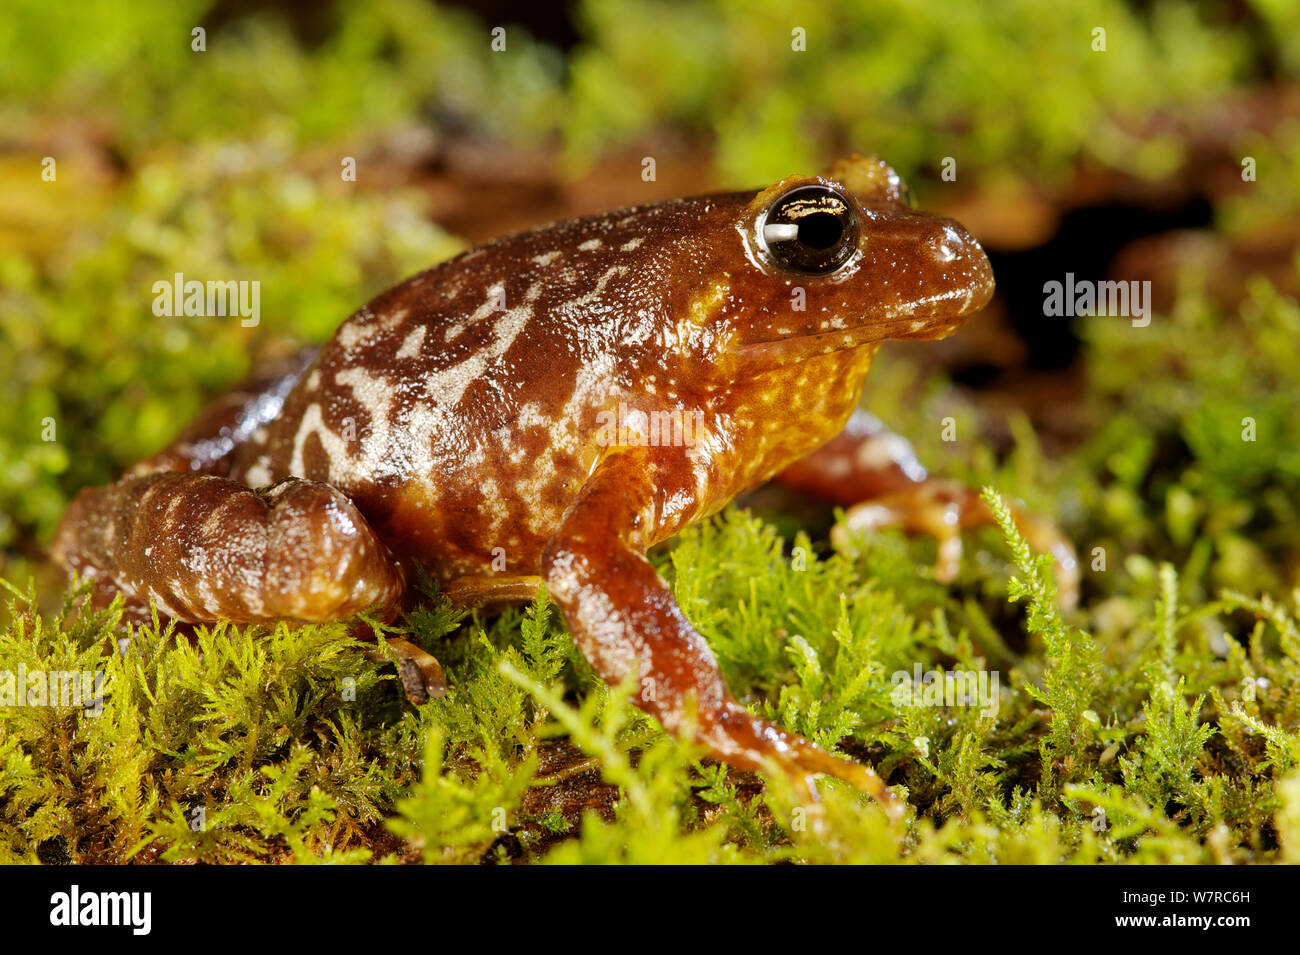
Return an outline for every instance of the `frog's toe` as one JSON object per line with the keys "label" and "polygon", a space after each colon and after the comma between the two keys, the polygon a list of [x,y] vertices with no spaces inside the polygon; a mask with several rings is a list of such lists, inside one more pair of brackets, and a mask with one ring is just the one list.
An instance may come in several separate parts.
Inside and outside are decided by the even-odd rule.
{"label": "frog's toe", "polygon": [[397,637],[389,637],[386,642],[395,653],[398,675],[408,700],[414,705],[420,705],[430,700],[444,696],[448,688],[440,665],[435,657],[408,641]]}
{"label": "frog's toe", "polygon": [[1073,545],[1053,523],[1040,519],[1014,508],[1012,512],[1018,529],[1032,549],[1038,552],[1051,554],[1055,562],[1054,567],[1060,608],[1068,612],[1076,608],[1079,600],[1080,582],[1080,567]]}
{"label": "frog's toe", "polygon": [[808,740],[756,717],[734,700],[727,698],[715,709],[698,713],[700,741],[710,748],[714,755],[732,765],[743,768],[780,770],[807,789],[811,803],[817,803],[818,795],[814,780],[821,776],[833,776],[872,796],[895,824],[905,819],[906,805],[891,793],[882,779],[869,766],[832,755]]}
{"label": "frog's toe", "polygon": [[[966,528],[993,525],[997,523],[977,492],[954,481],[930,479],[905,490],[851,507],[831,532],[831,542],[837,551],[852,553],[856,548],[855,541],[886,528],[897,528],[909,534],[931,536],[936,540],[938,552],[934,570],[935,580],[946,585],[955,581],[960,571],[964,553],[962,531]],[[1077,606],[1080,580],[1079,564],[1071,543],[1051,522],[1041,519],[1019,507],[1011,507],[1011,513],[1018,530],[1033,550],[1051,554],[1055,560],[1059,606],[1068,611]]]}

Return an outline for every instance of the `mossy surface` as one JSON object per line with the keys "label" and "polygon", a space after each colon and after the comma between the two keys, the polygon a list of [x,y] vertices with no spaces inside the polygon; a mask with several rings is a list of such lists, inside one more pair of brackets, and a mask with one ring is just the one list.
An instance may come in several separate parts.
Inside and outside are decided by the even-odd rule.
{"label": "mossy surface", "polygon": [[[1295,781],[1300,749],[1296,679],[1300,634],[1295,614],[1274,601],[1231,594],[1190,606],[1173,565],[1160,566],[1147,598],[1113,596],[1106,615],[1133,618],[1106,638],[1059,615],[1047,562],[1012,535],[1010,595],[1027,603],[1027,646],[1013,651],[974,595],[960,596],[925,579],[915,547],[899,537],[878,542],[854,559],[837,553],[805,560],[760,519],[733,509],[659,557],[686,611],[714,645],[733,691],[770,718],[852,756],[870,759],[916,807],[906,833],[890,829],[882,812],[855,791],[827,782],[823,820],[809,825],[804,806],[776,780],[758,795],[750,778],[703,764],[592,676],[546,599],[491,620],[463,619],[435,597],[402,628],[442,658],[453,687],[446,697],[416,709],[405,703],[391,669],[339,625],[295,629],[211,628],[190,641],[149,626],[133,630],[128,651],[112,653],[113,613],[45,618],[25,610],[34,598],[14,593],[14,621],[0,641],[0,672],[100,672],[104,691],[91,707],[15,705],[2,711],[0,850],[9,860],[161,861],[681,861],[1257,862],[1293,858],[1297,843]],[[916,705],[898,694],[895,676],[924,669],[999,674],[994,705]],[[616,792],[609,805],[583,812],[594,771]],[[999,556],[980,554],[990,584],[1006,588]],[[577,753],[556,754],[560,735]]]}
{"label": "mossy surface", "polygon": [[[808,42],[834,45],[804,59],[765,52],[768,37],[788,51],[791,19],[775,5],[672,4],[677,28],[657,47],[665,4],[580,4],[582,43],[566,56],[512,27],[508,57],[493,59],[485,23],[410,0],[339,6],[324,42],[306,43],[272,15],[214,25],[201,56],[188,46],[210,3],[78,4],[75,24],[36,0],[18,0],[0,27],[8,147],[0,156],[0,570],[8,582],[0,674],[90,673],[99,677],[95,706],[0,705],[0,861],[412,862],[1300,862],[1300,473],[1300,308],[1262,279],[1240,305],[1220,306],[1191,273],[1170,308],[1142,328],[1112,317],[1083,320],[1082,439],[1042,443],[1023,416],[996,414],[908,352],[882,351],[863,403],[912,440],[930,467],[1059,518],[1085,564],[1082,610],[1059,613],[1050,571],[1014,537],[989,528],[969,535],[961,579],[942,587],[930,575],[934,542],[887,533],[835,554],[818,525],[778,509],[731,510],[652,555],[690,618],[712,644],[731,689],[755,711],[879,769],[914,808],[901,831],[861,794],[827,781],[819,819],[782,784],[704,763],[595,678],[546,599],[492,618],[454,614],[436,594],[398,627],[443,662],[452,691],[417,709],[404,700],[392,668],[342,624],[294,629],[212,626],[187,639],[165,626],[125,627],[114,610],[81,614],[39,553],[72,494],[159,447],[211,396],[296,340],[318,341],[373,292],[464,247],[429,221],[431,199],[414,174],[340,182],[340,155],[402,169],[378,144],[435,116],[476,117],[478,133],[504,151],[558,143],[561,169],[578,170],[608,149],[707,132],[720,179],[742,186],[820,164],[848,143],[880,152],[933,194],[945,187],[927,172],[953,152],[978,183],[1010,175],[1049,183],[1078,161],[1158,180],[1188,147],[1175,135],[1133,137],[1134,118],[1217,98],[1256,78],[1261,55],[1283,76],[1300,69],[1295,18],[1287,4],[1255,4],[1252,29],[1232,29],[1225,10],[1099,3],[1062,17],[1054,3],[1012,2],[993,18],[922,3],[861,4],[846,27],[807,13]],[[150,283],[178,271],[262,282],[261,325],[152,315]],[[1242,142],[1271,172],[1256,191],[1216,202],[1216,228],[1228,236],[1286,217],[1297,203],[1295,130]],[[894,675],[916,670],[998,675],[996,706],[908,705]],[[1094,22],[1107,24],[1114,58],[1100,61],[1083,41]],[[58,157],[58,184],[39,181],[40,160]]]}

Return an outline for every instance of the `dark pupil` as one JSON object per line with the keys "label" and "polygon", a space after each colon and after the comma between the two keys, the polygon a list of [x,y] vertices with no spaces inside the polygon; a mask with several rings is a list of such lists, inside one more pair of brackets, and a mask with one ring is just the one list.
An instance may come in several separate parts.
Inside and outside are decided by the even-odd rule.
{"label": "dark pupil", "polygon": [[818,250],[830,248],[840,241],[844,231],[839,219],[830,212],[816,212],[799,219],[799,242]]}
{"label": "dark pupil", "polygon": [[797,235],[785,237],[773,236],[768,239],[767,246],[772,257],[785,267],[809,274],[825,274],[835,270],[850,258],[856,246],[855,217],[845,198],[829,188],[818,186],[796,188],[776,201],[769,211],[766,221],[769,225],[797,226]]}

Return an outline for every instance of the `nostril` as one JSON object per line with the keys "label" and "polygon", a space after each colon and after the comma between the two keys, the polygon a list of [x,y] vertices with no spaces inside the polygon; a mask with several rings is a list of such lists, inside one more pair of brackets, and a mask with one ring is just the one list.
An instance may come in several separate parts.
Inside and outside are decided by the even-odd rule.
{"label": "nostril", "polygon": [[966,254],[971,243],[969,235],[964,231],[947,224],[931,239],[930,243],[934,256],[937,261],[945,263],[954,261]]}

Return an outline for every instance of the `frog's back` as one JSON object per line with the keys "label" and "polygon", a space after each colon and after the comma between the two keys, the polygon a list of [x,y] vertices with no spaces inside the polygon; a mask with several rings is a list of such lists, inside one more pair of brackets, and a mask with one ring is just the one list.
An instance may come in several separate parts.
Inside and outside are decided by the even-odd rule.
{"label": "frog's back", "polygon": [[708,249],[690,245],[704,215],[725,217],[719,197],[658,204],[572,221],[496,241],[413,277],[376,298],[342,325],[286,400],[282,412],[237,452],[231,477],[259,487],[290,476],[331,483],[347,493],[396,554],[417,558],[448,576],[482,570],[501,547],[513,571],[531,572],[549,533],[591,469],[596,454],[594,416],[637,383],[644,354],[663,359],[663,330],[684,305],[674,297],[691,291],[693,272],[705,273]]}

